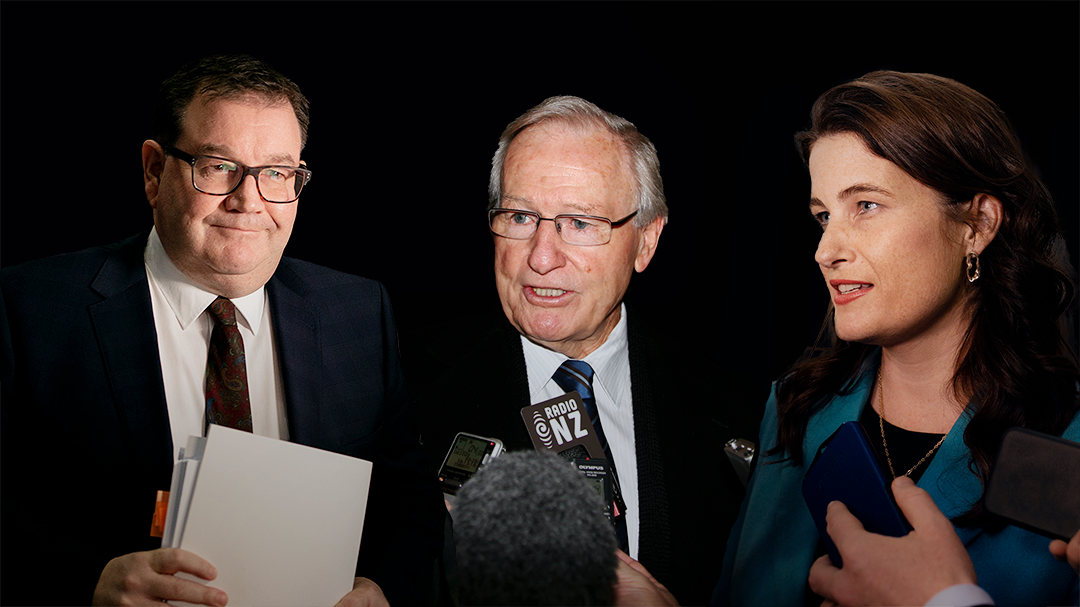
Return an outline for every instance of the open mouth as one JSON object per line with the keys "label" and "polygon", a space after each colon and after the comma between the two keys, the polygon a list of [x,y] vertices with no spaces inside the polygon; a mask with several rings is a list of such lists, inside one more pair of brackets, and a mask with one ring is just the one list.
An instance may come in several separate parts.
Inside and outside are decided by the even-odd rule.
{"label": "open mouth", "polygon": [[550,288],[533,288],[534,293],[539,296],[546,297],[557,297],[562,295],[567,292],[565,290]]}
{"label": "open mouth", "polygon": [[845,305],[860,298],[874,288],[874,285],[870,283],[860,283],[852,281],[830,281],[830,286],[837,290],[833,300],[836,305]]}
{"label": "open mouth", "polygon": [[872,287],[871,284],[860,283],[858,284],[842,284],[837,286],[837,290],[838,290],[840,294],[847,294],[856,291]]}

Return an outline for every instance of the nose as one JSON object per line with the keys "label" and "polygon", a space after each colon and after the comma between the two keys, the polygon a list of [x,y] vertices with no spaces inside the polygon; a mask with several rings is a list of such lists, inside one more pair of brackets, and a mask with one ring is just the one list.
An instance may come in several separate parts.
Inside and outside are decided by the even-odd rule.
{"label": "nose", "polygon": [[540,224],[529,242],[531,248],[528,258],[529,267],[535,272],[542,275],[560,267],[566,263],[562,248],[566,245],[557,231],[554,221],[540,221]]}
{"label": "nose", "polygon": [[843,263],[853,261],[853,252],[850,246],[850,235],[847,230],[836,223],[830,223],[825,229],[819,242],[815,255],[815,261],[824,269],[832,269]]}
{"label": "nose", "polygon": [[261,211],[266,203],[263,199],[258,189],[257,179],[256,175],[248,174],[243,177],[241,183],[231,194],[227,195],[225,202],[226,209],[239,212],[244,212],[248,213]]}

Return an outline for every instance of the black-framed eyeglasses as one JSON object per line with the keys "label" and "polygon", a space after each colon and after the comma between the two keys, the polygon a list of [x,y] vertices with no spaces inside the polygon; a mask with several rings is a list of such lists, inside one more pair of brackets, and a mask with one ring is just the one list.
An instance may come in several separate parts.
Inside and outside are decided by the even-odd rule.
{"label": "black-framed eyeglasses", "polygon": [[594,246],[607,244],[610,240],[613,229],[625,224],[637,215],[637,211],[616,222],[604,217],[574,214],[563,214],[550,218],[541,217],[538,213],[524,210],[501,208],[495,208],[488,211],[490,230],[496,235],[510,239],[519,240],[528,240],[536,233],[541,221],[553,221],[557,231],[566,244],[582,246]]}
{"label": "black-framed eyeglasses", "polygon": [[164,150],[170,155],[192,166],[191,174],[193,187],[200,192],[212,195],[227,195],[233,193],[248,175],[253,175],[256,179],[257,188],[261,197],[269,203],[290,203],[297,200],[304,186],[311,178],[311,172],[308,168],[273,165],[250,167],[236,161],[220,157],[204,155],[195,156],[171,146],[164,146]]}

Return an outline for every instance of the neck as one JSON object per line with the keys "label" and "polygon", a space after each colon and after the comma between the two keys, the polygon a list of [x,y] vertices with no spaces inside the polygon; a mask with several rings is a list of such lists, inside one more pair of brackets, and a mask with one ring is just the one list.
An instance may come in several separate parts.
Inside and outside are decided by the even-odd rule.
{"label": "neck", "polygon": [[[968,322],[957,317],[956,322],[943,323],[917,338],[883,348],[881,364],[883,395],[886,409],[885,416],[890,423],[912,431],[943,433],[951,428],[966,406],[967,396],[954,394],[953,379],[962,354],[962,346]],[[879,409],[878,386],[875,385],[874,408]]]}
{"label": "neck", "polygon": [[529,339],[541,346],[560,353],[571,359],[581,360],[604,345],[608,339],[621,318],[621,302],[596,330],[593,334],[582,340],[569,340],[558,342],[546,342],[535,340],[530,337]]}
{"label": "neck", "polygon": [[267,262],[252,270],[244,273],[228,274],[214,271],[203,266],[187,267],[174,263],[181,272],[190,280],[203,289],[225,298],[234,299],[248,295],[256,291],[267,283],[272,276],[277,266],[277,260]]}

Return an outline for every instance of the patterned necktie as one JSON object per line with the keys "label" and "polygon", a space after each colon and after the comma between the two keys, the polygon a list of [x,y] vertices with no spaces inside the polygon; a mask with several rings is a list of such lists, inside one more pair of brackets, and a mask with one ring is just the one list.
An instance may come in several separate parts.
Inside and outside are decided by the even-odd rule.
{"label": "patterned necktie", "polygon": [[[616,498],[616,504],[622,506],[621,510],[625,510],[625,505],[622,498],[615,464],[601,422],[592,386],[594,372],[590,365],[584,361],[568,359],[557,369],[552,378],[561,388],[567,392],[574,391],[578,392],[586,409],[611,471]],[[625,552],[629,553],[625,512],[620,512],[616,520],[616,537],[620,548]]]}
{"label": "patterned necktie", "polygon": [[207,366],[206,391],[206,422],[252,432],[252,423],[243,340],[238,329],[234,304],[226,298],[218,297],[207,309],[213,317],[215,322],[210,341]]}

